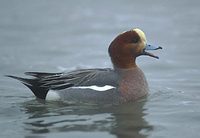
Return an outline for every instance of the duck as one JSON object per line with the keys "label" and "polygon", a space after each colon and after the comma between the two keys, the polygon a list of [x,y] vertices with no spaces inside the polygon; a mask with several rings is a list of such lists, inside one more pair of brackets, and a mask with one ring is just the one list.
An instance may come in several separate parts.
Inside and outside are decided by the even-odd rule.
{"label": "duck", "polygon": [[24,74],[30,76],[27,78],[14,76],[12,75],[6,75],[8,77],[18,80],[30,89],[37,99],[40,99],[46,101],[64,101],[73,102],[105,104],[119,104],[133,102],[146,96],[149,92],[149,87],[145,76],[143,72],[136,63],[136,59],[142,55],[151,57],[159,59],[159,57],[147,51],[154,50],[162,49],[162,47],[148,44],[145,33],[141,29],[137,28],[132,29],[121,33],[109,44],[108,51],[113,67],[114,68],[105,68],[83,69],[74,70],[69,72],[50,73],[42,72],[25,72]]}

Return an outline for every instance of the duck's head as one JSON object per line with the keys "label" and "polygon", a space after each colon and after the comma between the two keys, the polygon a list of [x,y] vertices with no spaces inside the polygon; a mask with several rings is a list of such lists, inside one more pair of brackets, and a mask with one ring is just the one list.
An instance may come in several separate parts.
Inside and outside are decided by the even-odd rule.
{"label": "duck's head", "polygon": [[136,28],[129,31],[124,32],[117,36],[111,43],[109,47],[109,54],[111,58],[113,64],[115,68],[126,68],[124,69],[135,67],[136,65],[135,60],[138,56],[145,55],[156,58],[158,59],[159,57],[154,55],[154,54],[147,52],[149,50],[153,50],[162,49],[162,47],[154,46],[147,44],[146,37],[143,31],[137,28]]}

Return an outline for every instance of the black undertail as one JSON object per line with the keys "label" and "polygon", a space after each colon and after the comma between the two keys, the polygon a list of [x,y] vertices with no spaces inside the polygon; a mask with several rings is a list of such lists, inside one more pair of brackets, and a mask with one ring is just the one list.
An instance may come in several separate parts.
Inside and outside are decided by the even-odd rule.
{"label": "black undertail", "polygon": [[21,82],[30,89],[37,98],[41,99],[45,99],[47,94],[49,90],[49,88],[47,87],[41,87],[41,84],[35,79],[30,79],[18,77],[9,75],[6,76],[20,81]]}
{"label": "black undertail", "polygon": [[37,98],[43,99],[45,100],[47,94],[50,89],[53,90],[59,90],[68,88],[73,86],[75,84],[70,83],[65,80],[68,80],[72,78],[73,77],[67,76],[63,76],[63,73],[50,73],[32,72],[26,72],[25,74],[34,77],[32,78],[25,78],[9,75],[6,76],[20,81],[21,82],[30,89]]}

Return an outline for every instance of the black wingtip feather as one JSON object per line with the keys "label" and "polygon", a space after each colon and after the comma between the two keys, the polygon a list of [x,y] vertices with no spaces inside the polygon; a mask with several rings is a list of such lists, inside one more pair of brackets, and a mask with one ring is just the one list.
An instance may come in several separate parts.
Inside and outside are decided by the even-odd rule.
{"label": "black wingtip feather", "polygon": [[12,78],[18,80],[24,84],[30,84],[30,81],[29,83],[30,79],[23,78],[15,76],[9,75],[4,75],[7,77]]}
{"label": "black wingtip feather", "polygon": [[38,72],[26,72],[23,74],[31,76],[38,78],[50,76],[59,75],[63,73],[52,73]]}

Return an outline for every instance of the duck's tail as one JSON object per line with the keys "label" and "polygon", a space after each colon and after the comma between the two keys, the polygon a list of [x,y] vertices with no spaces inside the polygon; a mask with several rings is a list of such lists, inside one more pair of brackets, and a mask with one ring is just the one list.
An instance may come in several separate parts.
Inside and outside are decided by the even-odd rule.
{"label": "duck's tail", "polygon": [[47,87],[41,87],[41,85],[38,80],[33,78],[33,79],[22,78],[20,77],[10,75],[6,75],[6,77],[8,77],[18,80],[30,89],[36,97],[40,99],[44,99],[44,101],[49,90]]}

